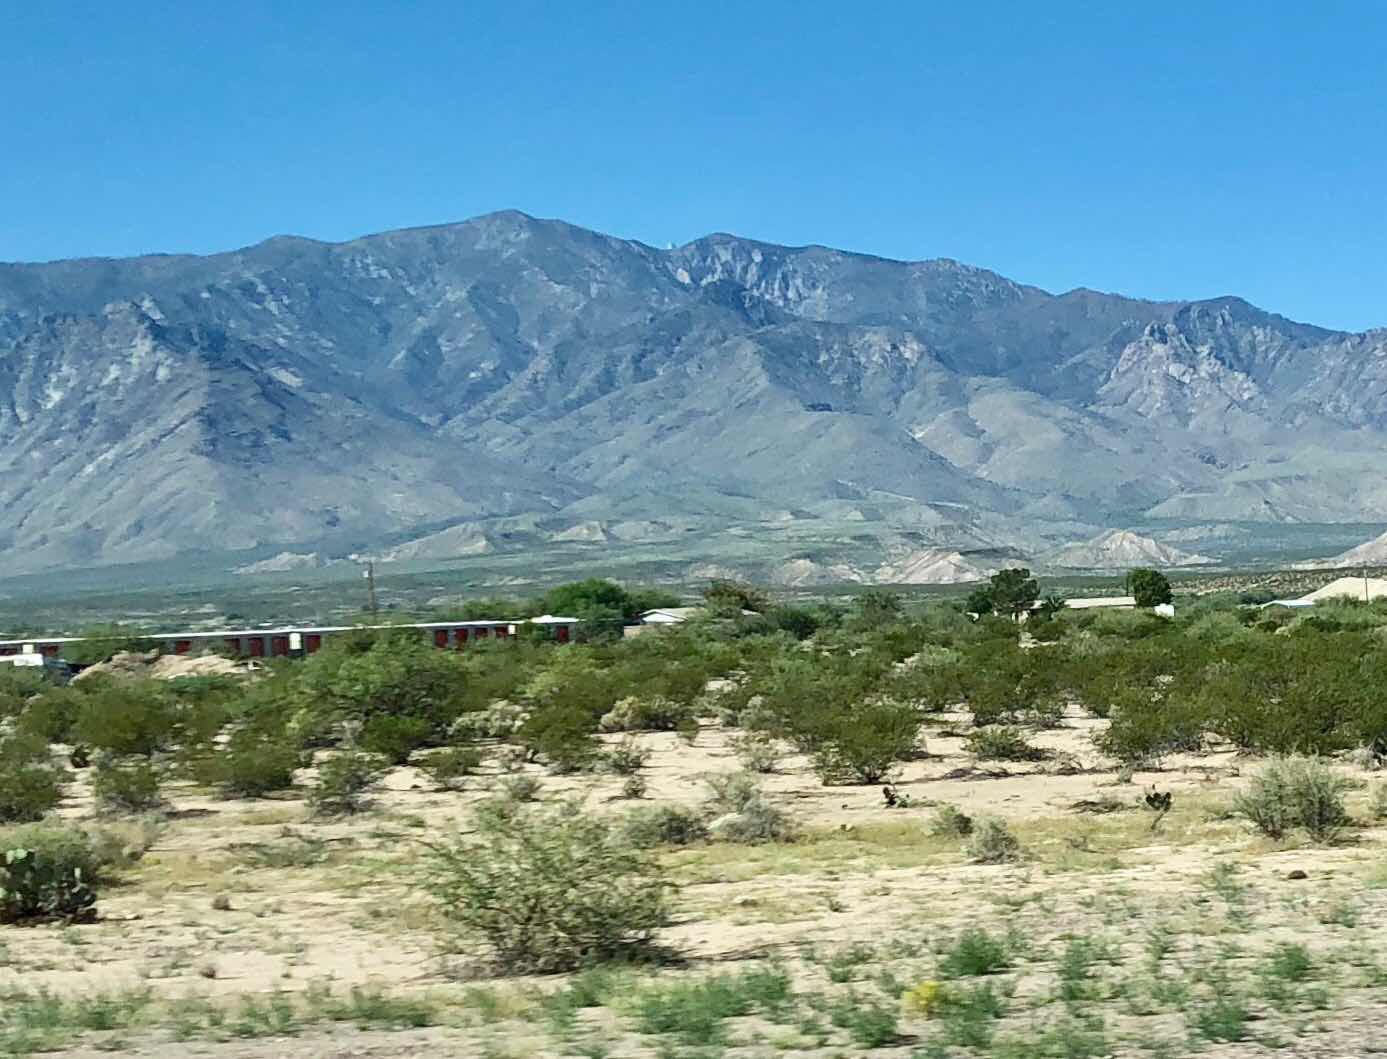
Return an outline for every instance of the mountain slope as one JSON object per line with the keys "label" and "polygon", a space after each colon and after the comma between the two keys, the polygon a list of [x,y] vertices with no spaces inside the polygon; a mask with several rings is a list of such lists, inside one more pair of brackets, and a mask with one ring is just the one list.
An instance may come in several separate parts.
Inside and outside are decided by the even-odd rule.
{"label": "mountain slope", "polygon": [[[335,545],[358,548],[444,533],[419,554],[454,548],[448,528],[515,516],[545,519],[546,534],[614,518],[695,520],[701,526],[760,520],[769,510],[811,510],[827,537],[842,539],[844,520],[889,527],[896,549],[962,546],[948,528],[1004,546],[1078,517],[1094,529],[1147,517],[1266,521],[1387,521],[1387,480],[1378,457],[1387,438],[1387,331],[1348,335],[1291,322],[1232,298],[1161,304],[1083,290],[1056,296],[953,261],[899,262],[816,247],[785,248],[719,234],[667,251],[510,211],[457,224],[374,235],[335,245],[284,236],[228,254],[0,265],[0,536],[17,569],[155,558],[187,551]],[[929,540],[901,536],[930,525]]]}

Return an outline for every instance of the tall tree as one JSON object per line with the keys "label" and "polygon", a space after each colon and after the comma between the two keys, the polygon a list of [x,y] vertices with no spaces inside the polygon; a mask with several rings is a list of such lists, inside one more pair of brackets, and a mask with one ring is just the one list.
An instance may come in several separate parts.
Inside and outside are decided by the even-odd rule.
{"label": "tall tree", "polygon": [[1158,571],[1150,568],[1135,568],[1127,576],[1127,590],[1134,598],[1138,607],[1153,607],[1157,605],[1170,603],[1173,597],[1171,585],[1167,577]]}
{"label": "tall tree", "polygon": [[1028,611],[1039,595],[1039,586],[1027,567],[1004,568],[990,578],[990,592],[993,608],[996,612],[1008,614],[1014,619],[1024,612]]}

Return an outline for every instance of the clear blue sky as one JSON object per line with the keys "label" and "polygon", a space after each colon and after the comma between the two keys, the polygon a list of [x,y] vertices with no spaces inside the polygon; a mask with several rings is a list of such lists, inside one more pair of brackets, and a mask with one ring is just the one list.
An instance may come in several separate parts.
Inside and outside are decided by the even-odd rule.
{"label": "clear blue sky", "polygon": [[814,242],[901,258],[952,257],[1057,291],[1082,285],[1157,298],[1236,294],[1295,318],[1348,329],[1387,324],[1387,2],[1120,2],[684,3],[376,2],[0,2],[0,260],[228,249],[286,232],[333,240],[396,227],[445,222],[508,206],[664,246],[719,230],[790,244]]}

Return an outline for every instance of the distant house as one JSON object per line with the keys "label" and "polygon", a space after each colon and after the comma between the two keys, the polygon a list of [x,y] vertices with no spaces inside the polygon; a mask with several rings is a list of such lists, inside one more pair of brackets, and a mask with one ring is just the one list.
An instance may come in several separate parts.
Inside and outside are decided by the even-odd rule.
{"label": "distant house", "polygon": [[[709,613],[705,606],[692,606],[688,607],[660,608],[650,610],[643,613],[640,620],[642,625],[671,625],[680,624],[698,617],[705,616]],[[742,608],[741,612],[743,616],[756,616],[757,612]]]}
{"label": "distant house", "polygon": [[640,620],[642,625],[670,625],[683,623],[704,611],[704,607],[676,607],[672,608],[659,608],[650,610],[643,613]]}
{"label": "distant house", "polygon": [[[1085,597],[1064,599],[1065,609],[1085,610],[1090,609],[1138,609],[1134,596],[1107,596],[1105,597]],[[1175,610],[1173,604],[1160,604],[1151,608],[1154,613],[1164,617],[1174,618]],[[1031,611],[1041,610],[1045,605],[1043,601],[1038,600],[1031,605]]]}
{"label": "distant house", "polygon": [[1342,577],[1304,596],[1290,599],[1278,599],[1262,605],[1265,607],[1278,606],[1294,608],[1314,606],[1318,603],[1333,599],[1345,599],[1366,602],[1387,598],[1387,579],[1360,577]]}
{"label": "distant house", "polygon": [[1123,609],[1136,609],[1136,601],[1134,596],[1114,596],[1110,597],[1093,597],[1064,599],[1065,608],[1072,609],[1114,608]]}

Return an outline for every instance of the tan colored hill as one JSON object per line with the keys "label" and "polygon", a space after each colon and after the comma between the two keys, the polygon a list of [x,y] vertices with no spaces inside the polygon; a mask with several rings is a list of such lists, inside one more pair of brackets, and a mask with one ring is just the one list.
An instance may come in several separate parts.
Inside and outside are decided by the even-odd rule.
{"label": "tan colored hill", "polygon": [[1181,551],[1127,530],[1109,530],[1088,541],[1074,544],[1058,550],[1045,557],[1050,565],[1074,569],[1124,569],[1136,566],[1163,567],[1180,567],[1207,564],[1215,561],[1206,556]]}
{"label": "tan colored hill", "polygon": [[316,553],[299,553],[285,551],[269,558],[235,568],[232,572],[238,575],[254,575],[316,568],[326,565],[324,560]]}
{"label": "tan colored hill", "polygon": [[1294,569],[1331,569],[1361,566],[1374,566],[1387,565],[1387,532],[1379,536],[1347,550],[1333,557],[1296,564]]}
{"label": "tan colored hill", "polygon": [[944,549],[926,549],[914,552],[894,562],[884,564],[875,571],[874,580],[881,583],[896,584],[950,584],[983,581],[997,571],[995,567],[978,565],[964,557],[961,552]]}

